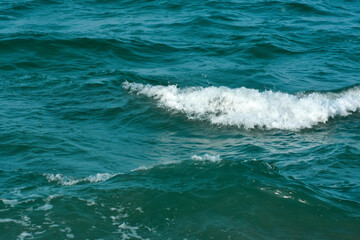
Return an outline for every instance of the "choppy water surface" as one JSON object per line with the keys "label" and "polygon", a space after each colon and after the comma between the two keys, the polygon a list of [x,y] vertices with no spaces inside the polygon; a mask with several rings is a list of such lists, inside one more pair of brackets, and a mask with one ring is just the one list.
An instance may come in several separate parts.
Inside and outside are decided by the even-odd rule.
{"label": "choppy water surface", "polygon": [[360,234],[360,13],[360,3],[356,1],[116,1],[56,1],[25,0],[21,1],[0,1],[0,239],[360,239]]}

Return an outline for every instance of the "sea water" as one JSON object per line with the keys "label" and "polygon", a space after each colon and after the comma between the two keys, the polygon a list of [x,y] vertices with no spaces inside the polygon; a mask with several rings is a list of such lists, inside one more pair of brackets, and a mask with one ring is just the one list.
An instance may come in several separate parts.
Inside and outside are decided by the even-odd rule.
{"label": "sea water", "polygon": [[0,2],[0,239],[325,239],[360,239],[360,2],[347,0],[331,1],[284,0],[226,1],[87,0],[77,1],[14,0]]}

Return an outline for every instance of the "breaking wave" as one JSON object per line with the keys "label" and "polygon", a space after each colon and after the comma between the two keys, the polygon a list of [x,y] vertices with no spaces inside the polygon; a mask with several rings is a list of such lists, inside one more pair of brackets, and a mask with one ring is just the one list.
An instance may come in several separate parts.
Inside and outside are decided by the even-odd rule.
{"label": "breaking wave", "polygon": [[133,93],[146,96],[157,100],[159,106],[177,112],[185,113],[188,118],[192,119],[207,120],[214,124],[243,127],[247,129],[258,128],[272,129],[295,130],[306,128],[310,128],[315,125],[321,123],[325,123],[331,118],[338,116],[346,116],[360,109],[360,89],[358,85],[339,92],[319,92],[296,94],[291,94],[280,92],[275,92],[270,90],[262,92],[255,89],[249,89],[244,87],[233,89],[226,87],[198,87],[180,88],[175,85],[163,86],[156,86],[134,83],[124,82],[122,87]]}

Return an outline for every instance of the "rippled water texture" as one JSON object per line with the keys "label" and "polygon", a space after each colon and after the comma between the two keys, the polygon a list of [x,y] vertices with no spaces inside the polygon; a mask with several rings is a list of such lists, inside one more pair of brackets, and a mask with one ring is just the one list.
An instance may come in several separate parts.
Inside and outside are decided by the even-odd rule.
{"label": "rippled water texture", "polygon": [[0,239],[277,239],[360,239],[360,30],[360,5],[358,1],[343,0],[337,1],[136,1],[94,0],[80,1],[0,0]]}

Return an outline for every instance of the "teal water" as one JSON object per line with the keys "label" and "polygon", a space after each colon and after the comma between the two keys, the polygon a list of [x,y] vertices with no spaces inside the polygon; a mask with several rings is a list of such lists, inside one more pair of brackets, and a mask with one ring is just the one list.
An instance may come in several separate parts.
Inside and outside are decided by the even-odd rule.
{"label": "teal water", "polygon": [[360,5],[358,1],[311,1],[305,0],[283,1],[133,1],[97,0],[75,1],[15,0],[0,2],[0,239],[360,239]]}

